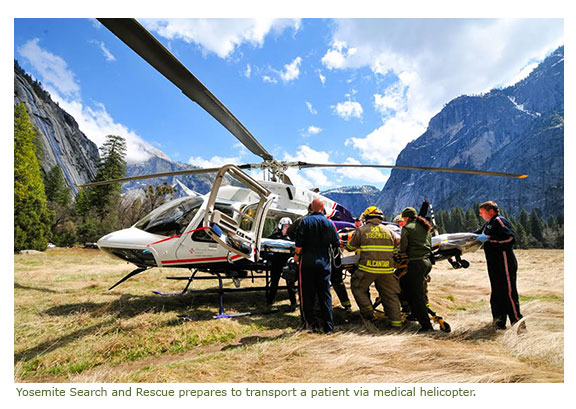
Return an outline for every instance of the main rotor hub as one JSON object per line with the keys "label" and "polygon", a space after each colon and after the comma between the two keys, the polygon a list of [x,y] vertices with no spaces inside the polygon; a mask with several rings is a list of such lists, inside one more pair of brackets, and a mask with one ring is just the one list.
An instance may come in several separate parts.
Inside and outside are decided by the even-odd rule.
{"label": "main rotor hub", "polygon": [[277,161],[276,159],[272,159],[268,160],[264,160],[258,167],[263,170],[268,170],[272,175],[274,179],[282,179],[282,177],[285,173],[288,168],[286,162]]}

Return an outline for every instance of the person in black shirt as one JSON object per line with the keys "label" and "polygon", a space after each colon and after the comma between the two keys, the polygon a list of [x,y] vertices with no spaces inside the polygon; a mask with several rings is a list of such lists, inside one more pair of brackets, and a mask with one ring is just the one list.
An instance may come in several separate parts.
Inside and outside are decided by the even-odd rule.
{"label": "person in black shirt", "polygon": [[512,326],[522,318],[516,284],[518,264],[513,249],[515,241],[515,235],[508,220],[501,216],[498,205],[491,200],[481,204],[479,208],[479,214],[486,222],[483,227],[473,233],[479,234],[477,240],[483,242],[491,288],[490,304],[493,317],[493,324],[496,329],[505,329],[508,317]]}
{"label": "person in black shirt", "polygon": [[[266,296],[266,301],[267,305],[273,305],[277,292],[280,278],[281,278],[283,268],[286,264],[291,254],[283,253],[276,253],[271,255],[270,286]],[[269,239],[291,240],[288,234],[289,227],[292,225],[292,221],[289,217],[284,217],[279,221],[278,230],[271,235]],[[289,311],[295,311],[297,303],[296,298],[297,289],[296,288],[295,282],[286,280],[287,287],[290,304]]]}

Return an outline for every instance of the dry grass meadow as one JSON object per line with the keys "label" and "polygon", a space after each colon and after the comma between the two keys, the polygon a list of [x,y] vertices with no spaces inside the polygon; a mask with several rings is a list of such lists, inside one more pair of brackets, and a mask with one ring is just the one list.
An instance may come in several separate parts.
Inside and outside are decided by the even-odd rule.
{"label": "dry grass meadow", "polygon": [[[534,250],[516,251],[520,266],[518,283],[522,312],[526,316],[527,332],[519,334],[515,328],[497,332],[491,328],[488,280],[482,251],[469,255],[470,269],[453,270],[446,261],[434,266],[429,291],[432,306],[452,327],[452,333],[416,334],[417,325],[410,323],[400,332],[393,332],[385,327],[362,322],[357,312],[345,313],[334,298],[337,331],[331,336],[298,331],[299,312],[286,312],[282,307],[288,304],[285,294],[280,292],[278,302],[281,312],[217,320],[209,319],[219,311],[216,293],[164,297],[151,294],[151,290],[176,291],[183,287],[182,283],[163,279],[168,275],[186,275],[187,271],[153,269],[135,277],[111,291],[106,289],[131,270],[131,265],[107,257],[96,250],[74,249],[53,249],[41,254],[14,255],[14,292],[14,382],[199,382],[206,383],[229,382],[394,382],[555,383],[564,382],[564,256],[563,250]],[[263,309],[263,292],[224,295],[228,313]],[[184,313],[195,320],[184,320],[178,317]],[[202,280],[200,287],[214,285]],[[245,278],[242,285],[254,285]]]}

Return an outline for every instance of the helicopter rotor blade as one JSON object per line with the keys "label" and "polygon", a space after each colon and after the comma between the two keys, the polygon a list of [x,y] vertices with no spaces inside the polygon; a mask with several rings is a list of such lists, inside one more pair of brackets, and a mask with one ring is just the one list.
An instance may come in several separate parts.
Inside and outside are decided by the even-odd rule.
{"label": "helicopter rotor blade", "polygon": [[322,167],[343,167],[366,168],[380,168],[393,169],[414,170],[431,171],[455,173],[480,175],[484,175],[506,177],[522,179],[527,178],[528,174],[521,174],[501,172],[485,171],[465,169],[430,167],[413,166],[393,165],[373,165],[351,164],[325,164],[301,162],[293,162],[286,165],[297,167],[301,169],[305,168]]}
{"label": "helicopter rotor blade", "polygon": [[[178,171],[150,174],[120,178],[94,182],[75,186],[78,188],[82,188],[95,186],[99,186],[116,183],[122,183],[135,180],[150,179],[150,178],[165,177],[183,175],[194,174],[211,173],[215,173],[219,171],[220,167],[214,168],[204,168],[190,169]],[[243,169],[250,169],[254,167],[254,165],[248,164],[244,164],[242,165],[238,165],[238,168]]]}
{"label": "helicopter rotor blade", "polygon": [[149,32],[138,22],[134,19],[108,18],[101,18],[97,20],[175,85],[187,96],[199,105],[219,122],[253,153],[265,160],[273,159],[272,155],[264,149],[256,139],[232,113],[172,54]]}

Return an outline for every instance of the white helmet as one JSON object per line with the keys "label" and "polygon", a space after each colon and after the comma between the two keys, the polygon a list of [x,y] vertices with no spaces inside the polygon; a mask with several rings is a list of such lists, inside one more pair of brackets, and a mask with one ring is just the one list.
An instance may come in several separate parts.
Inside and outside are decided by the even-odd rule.
{"label": "white helmet", "polygon": [[282,226],[287,224],[290,225],[292,224],[292,220],[288,217],[284,217],[280,219],[278,225],[278,229],[282,229]]}

